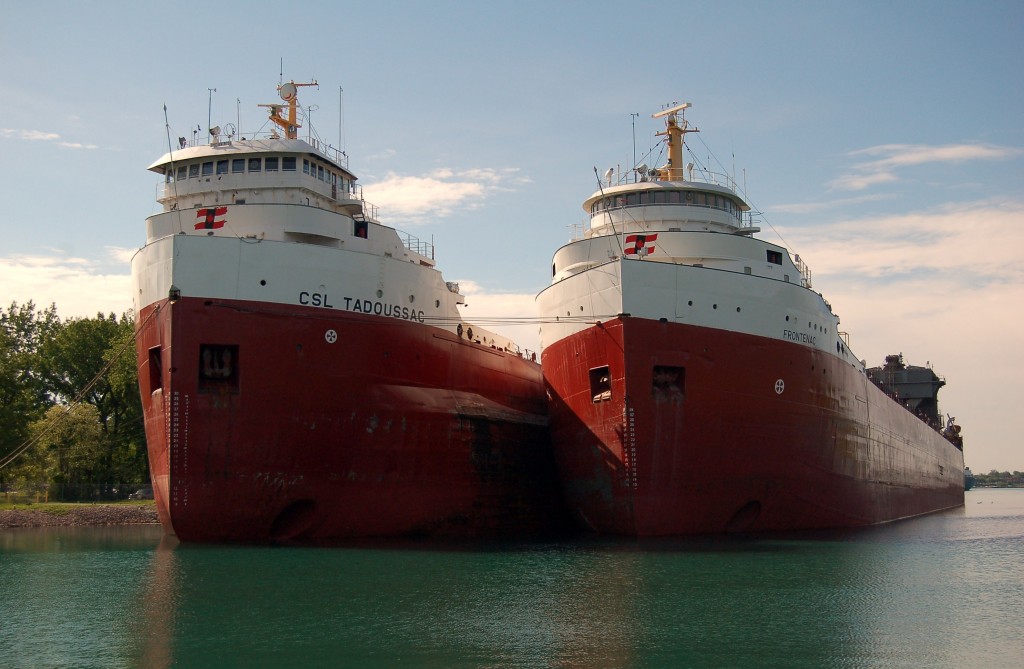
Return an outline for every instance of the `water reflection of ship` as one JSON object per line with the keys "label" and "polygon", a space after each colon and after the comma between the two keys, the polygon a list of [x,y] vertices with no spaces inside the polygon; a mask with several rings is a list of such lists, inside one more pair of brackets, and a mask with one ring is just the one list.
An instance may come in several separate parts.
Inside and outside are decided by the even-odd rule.
{"label": "water reflection of ship", "polygon": [[174,665],[175,612],[178,605],[177,591],[177,564],[174,550],[179,541],[171,535],[165,534],[151,555],[149,572],[145,582],[138,614],[133,616],[132,623],[135,627],[136,659],[135,666],[151,669],[164,669]]}

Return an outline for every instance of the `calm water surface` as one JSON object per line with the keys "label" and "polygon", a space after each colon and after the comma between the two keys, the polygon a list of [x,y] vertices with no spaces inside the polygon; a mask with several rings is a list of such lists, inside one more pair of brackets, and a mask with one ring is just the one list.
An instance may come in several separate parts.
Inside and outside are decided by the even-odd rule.
{"label": "calm water surface", "polygon": [[155,527],[0,529],[0,667],[930,667],[1021,667],[1024,659],[1024,490],[969,491],[962,509],[866,531],[752,538],[646,542],[594,540],[478,547],[423,544],[335,548],[273,548],[176,545]]}

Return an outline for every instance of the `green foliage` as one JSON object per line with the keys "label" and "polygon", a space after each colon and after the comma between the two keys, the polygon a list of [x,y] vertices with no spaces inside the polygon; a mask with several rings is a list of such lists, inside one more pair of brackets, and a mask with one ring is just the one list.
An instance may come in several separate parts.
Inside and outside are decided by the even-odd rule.
{"label": "green foliage", "polygon": [[995,470],[991,470],[988,474],[974,474],[974,482],[975,487],[1019,488],[1024,488],[1024,472],[1017,471],[1011,472],[999,472]]}
{"label": "green foliage", "polygon": [[[0,489],[46,484],[61,497],[80,498],[87,483],[108,482],[131,484],[146,482],[148,473],[141,403],[137,382],[133,318],[127,313],[119,319],[113,314],[59,321],[55,305],[38,313],[32,303],[19,307],[16,303],[0,315],[0,450]],[[32,439],[33,445],[3,468],[4,458],[23,448]]]}
{"label": "green foliage", "polygon": [[97,474],[101,474],[102,464],[105,448],[103,431],[99,419],[99,413],[95,406],[83,403],[68,408],[61,406],[53,406],[44,418],[32,424],[31,429],[36,440],[31,450],[36,452],[35,460],[44,464],[51,481],[59,485],[79,486],[94,481]]}
{"label": "green foliage", "polygon": [[[26,441],[30,423],[41,417],[53,403],[46,386],[43,370],[42,349],[61,327],[55,305],[38,312],[32,301],[22,305],[12,302],[6,311],[0,309],[0,462]],[[0,484],[4,480],[0,469]]]}

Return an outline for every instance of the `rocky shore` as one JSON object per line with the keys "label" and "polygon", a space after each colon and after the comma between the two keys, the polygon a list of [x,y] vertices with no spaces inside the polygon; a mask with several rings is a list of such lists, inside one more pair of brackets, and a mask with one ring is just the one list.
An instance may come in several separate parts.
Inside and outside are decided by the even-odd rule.
{"label": "rocky shore", "polygon": [[35,510],[30,507],[0,510],[0,528],[40,527],[53,526],[85,526],[159,523],[154,505],[108,505],[98,504],[69,507],[56,510]]}

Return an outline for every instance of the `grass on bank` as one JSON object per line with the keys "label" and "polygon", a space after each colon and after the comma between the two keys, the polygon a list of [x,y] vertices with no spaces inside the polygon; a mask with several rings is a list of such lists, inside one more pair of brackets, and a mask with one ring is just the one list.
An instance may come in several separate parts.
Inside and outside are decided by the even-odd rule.
{"label": "grass on bank", "polygon": [[39,511],[55,515],[65,515],[78,508],[102,506],[155,506],[154,500],[127,500],[96,502],[45,502],[35,503],[30,501],[6,499],[4,494],[0,494],[0,510],[14,510]]}

